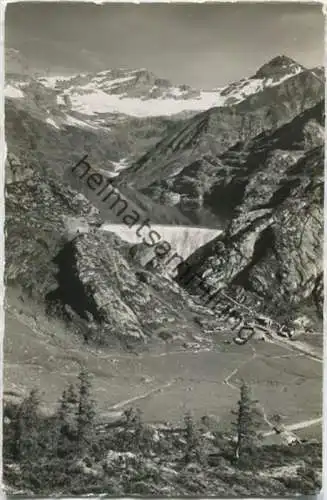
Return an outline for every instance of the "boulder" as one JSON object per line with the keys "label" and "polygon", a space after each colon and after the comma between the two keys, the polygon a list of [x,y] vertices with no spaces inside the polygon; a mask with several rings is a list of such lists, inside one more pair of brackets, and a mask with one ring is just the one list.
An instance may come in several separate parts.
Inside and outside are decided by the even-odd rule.
{"label": "boulder", "polygon": [[254,334],[254,328],[252,327],[244,327],[239,331],[238,336],[239,338],[246,341],[250,339]]}
{"label": "boulder", "polygon": [[235,344],[240,345],[244,345],[247,341],[246,339],[242,339],[238,337],[234,337],[234,339],[233,340]]}

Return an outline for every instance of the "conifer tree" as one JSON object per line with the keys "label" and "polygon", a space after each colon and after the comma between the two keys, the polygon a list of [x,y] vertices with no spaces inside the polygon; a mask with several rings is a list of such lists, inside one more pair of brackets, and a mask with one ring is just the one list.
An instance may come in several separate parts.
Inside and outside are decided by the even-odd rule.
{"label": "conifer tree", "polygon": [[251,396],[250,387],[244,382],[243,382],[240,389],[240,398],[238,402],[238,409],[234,412],[237,416],[236,426],[237,436],[234,458],[237,460],[241,458],[245,449],[249,449],[253,448],[256,437],[254,404],[258,401],[252,400]]}
{"label": "conifer tree", "polygon": [[139,448],[142,440],[143,428],[142,415],[140,409],[137,408],[133,413],[133,417],[131,423],[131,427],[133,428],[134,436],[134,441],[135,447]]}
{"label": "conifer tree", "polygon": [[15,454],[18,460],[33,460],[37,454],[38,444],[39,414],[39,405],[40,403],[38,389],[32,389],[27,397],[22,402],[16,415],[14,429]]}
{"label": "conifer tree", "polygon": [[58,445],[57,443],[58,451],[57,449],[59,455],[64,456],[72,452],[76,448],[77,430],[78,395],[73,384],[70,384],[67,389],[64,390],[59,403],[59,407],[57,411]]}
{"label": "conifer tree", "polygon": [[204,460],[203,448],[201,445],[201,438],[199,430],[197,427],[191,414],[187,413],[184,418],[185,427],[186,447],[185,461],[188,463],[195,459],[201,464]]}
{"label": "conifer tree", "polygon": [[95,403],[91,396],[92,388],[88,371],[83,367],[78,377],[79,379],[78,411],[77,414],[77,429],[78,441],[81,448],[84,448],[90,441],[94,429],[95,407]]}
{"label": "conifer tree", "polygon": [[128,408],[124,412],[125,421],[124,424],[124,430],[122,438],[122,446],[124,450],[131,450],[140,449],[143,443],[144,431],[144,425],[141,412],[139,409]]}

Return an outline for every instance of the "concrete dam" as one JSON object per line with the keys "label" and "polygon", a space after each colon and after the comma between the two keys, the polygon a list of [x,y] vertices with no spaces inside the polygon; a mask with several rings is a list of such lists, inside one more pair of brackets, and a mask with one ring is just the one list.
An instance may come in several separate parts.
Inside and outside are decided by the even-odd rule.
{"label": "concrete dam", "polygon": [[[169,225],[160,225],[156,224],[140,229],[140,226],[134,226],[130,228],[124,224],[105,223],[101,226],[101,230],[114,233],[123,240],[134,245],[143,243],[143,238],[147,242],[149,246],[144,245],[145,252],[142,261],[144,265],[156,255],[155,250],[161,243],[165,242],[169,243],[171,249],[169,253],[167,251],[167,259],[175,253],[185,260],[196,250],[218,236],[222,231],[219,229],[200,227]],[[70,239],[74,238],[77,233],[90,232],[90,227],[82,218],[64,217],[64,224],[66,228],[66,236]],[[156,232],[155,240],[151,240],[150,232]],[[172,262],[172,267],[175,267],[178,262]],[[152,246],[149,245],[153,242]]]}
{"label": "concrete dam", "polygon": [[162,241],[167,241],[171,246],[172,250],[180,255],[184,260],[188,257],[198,248],[202,246],[218,236],[222,231],[218,229],[209,229],[201,227],[183,226],[159,225],[151,225],[151,229],[145,229],[138,236],[137,231],[137,227],[129,227],[123,224],[106,224],[102,226],[102,230],[113,232],[126,241],[135,244],[141,244],[144,237],[148,240],[147,235],[150,230],[155,231],[160,235],[160,240],[157,236],[158,246]]}

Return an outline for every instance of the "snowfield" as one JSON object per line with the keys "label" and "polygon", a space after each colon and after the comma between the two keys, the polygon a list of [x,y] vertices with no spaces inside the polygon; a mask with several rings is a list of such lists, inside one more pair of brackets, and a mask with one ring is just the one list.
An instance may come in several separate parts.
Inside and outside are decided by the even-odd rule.
{"label": "snowfield", "polygon": [[88,128],[95,129],[99,129],[100,127],[94,125],[69,115],[66,115],[66,121],[64,122],[65,124],[81,128]]}
{"label": "snowfield", "polygon": [[116,114],[120,113],[136,117],[159,116],[167,116],[185,111],[199,111],[208,109],[211,107],[222,105],[219,99],[220,97],[218,92],[201,92],[200,97],[192,99],[181,99],[179,100],[171,98],[144,99],[138,98],[124,97],[121,95],[110,95],[103,91],[99,90],[98,91],[82,95],[71,95],[72,109],[81,113],[88,115],[93,115],[99,113],[111,113]]}
{"label": "snowfield", "polygon": [[[163,84],[150,73],[145,70],[108,70],[93,74],[83,74],[71,76],[57,76],[41,77],[38,81],[47,88],[53,89],[56,93],[56,101],[59,106],[65,106],[71,111],[85,115],[85,120],[71,117],[67,118],[66,123],[84,128],[94,128],[86,117],[92,117],[91,122],[98,114],[121,114],[141,118],[155,116],[170,116],[185,112],[200,112],[215,107],[221,107],[237,104],[252,95],[262,91],[266,88],[275,86],[303,71],[302,67],[295,65],[287,73],[278,78],[246,78],[223,87],[208,91],[198,91],[186,86],[180,86],[170,85],[168,81]],[[21,89],[23,82],[15,82],[15,84],[8,84],[5,88],[5,96],[12,98],[23,98],[24,94]],[[52,124],[48,121],[53,127],[58,127],[54,120]]]}
{"label": "snowfield", "polygon": [[[102,113],[123,114],[140,118],[151,116],[168,116],[188,111],[201,112],[213,107],[220,107],[239,103],[249,96],[264,90],[268,87],[273,87],[301,72],[302,68],[298,67],[288,74],[278,79],[266,78],[251,78],[211,91],[200,91],[197,97],[188,97],[187,92],[178,87],[172,87],[163,92],[162,96],[155,98],[130,97],[127,92],[116,94],[109,93],[122,83],[133,80],[132,76],[106,81],[104,77],[94,77],[91,82],[64,91],[64,94],[68,95],[71,101],[72,110],[90,116]],[[150,95],[154,91],[156,86],[150,88]]]}
{"label": "snowfield", "polygon": [[18,88],[11,85],[6,85],[5,88],[4,93],[5,97],[14,98],[18,98],[20,99],[25,97],[24,93],[19,89]]}

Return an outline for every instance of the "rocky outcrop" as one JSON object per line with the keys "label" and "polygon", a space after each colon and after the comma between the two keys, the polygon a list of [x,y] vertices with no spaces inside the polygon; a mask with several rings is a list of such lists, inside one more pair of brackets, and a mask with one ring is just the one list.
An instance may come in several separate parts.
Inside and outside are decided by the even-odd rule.
{"label": "rocky outcrop", "polygon": [[192,302],[179,286],[163,275],[148,271],[139,266],[131,256],[129,244],[122,241],[119,237],[112,233],[96,230],[91,233],[80,234],[63,246],[55,257],[57,287],[45,296],[51,308],[51,302],[55,304],[68,305],[75,313],[88,322],[88,330],[84,332],[87,340],[98,344],[109,345],[120,341],[123,345],[141,342],[184,339],[201,331],[190,315],[189,320],[184,317],[192,311]]}
{"label": "rocky outcrop", "polygon": [[256,73],[253,78],[273,78],[277,80],[281,78],[286,77],[290,74],[296,74],[300,71],[306,69],[300,66],[299,64],[292,60],[288,57],[284,55],[280,55],[275,57],[262,66]]}
{"label": "rocky outcrop", "polygon": [[13,180],[8,174],[6,188],[6,268],[5,273],[7,286],[18,286],[32,298],[42,304],[48,314],[65,319],[73,330],[84,337],[85,341],[105,345],[121,344],[126,347],[135,343],[174,341],[182,343],[202,333],[202,327],[193,319],[199,312],[209,319],[211,312],[194,304],[192,298],[172,280],[163,274],[145,269],[133,256],[131,245],[112,233],[98,229],[102,222],[99,212],[84,196],[54,179],[46,178],[34,172],[33,166],[26,167],[16,158],[15,167],[19,177]]}
{"label": "rocky outcrop", "polygon": [[46,178],[36,173],[34,165],[25,165],[12,155],[8,155],[8,160],[6,172],[6,219],[5,223],[6,241],[6,260],[5,277],[8,285],[19,285],[36,297],[41,298],[47,289],[55,284],[53,272],[52,259],[67,237],[67,219],[78,216],[86,221],[92,226],[102,222],[98,212],[87,200],[84,196],[50,178]]}
{"label": "rocky outcrop", "polygon": [[63,79],[58,78],[56,82],[46,77],[41,77],[40,80],[44,85],[55,87],[58,93],[74,97],[79,94],[83,95],[87,91],[101,91],[106,94],[111,95],[117,95],[124,98],[141,98],[144,100],[160,98],[162,99],[169,98],[177,100],[185,100],[200,96],[200,91],[193,89],[187,85],[174,86],[169,80],[159,77],[153,73],[145,69],[110,69],[97,73],[82,74]]}
{"label": "rocky outcrop", "polygon": [[324,128],[317,120],[311,119],[305,124],[303,128],[304,144],[305,149],[311,149],[320,145],[324,144],[324,136],[325,138]]}
{"label": "rocky outcrop", "polygon": [[[275,317],[288,313],[305,301],[315,298],[321,309],[321,296],[318,291],[322,272],[324,158],[322,146],[305,153],[276,151],[271,154],[256,173],[251,176],[246,187],[243,202],[238,206],[237,214],[227,228],[223,235],[196,251],[187,261],[193,272],[201,276],[213,293],[241,288],[253,299],[253,303],[271,312]],[[192,283],[186,286],[195,294],[196,287]],[[183,275],[179,280],[183,284]]]}
{"label": "rocky outcrop", "polygon": [[15,154],[9,153],[7,156],[5,163],[5,178],[6,186],[13,183],[27,181],[33,174],[33,169],[21,163],[19,159]]}

